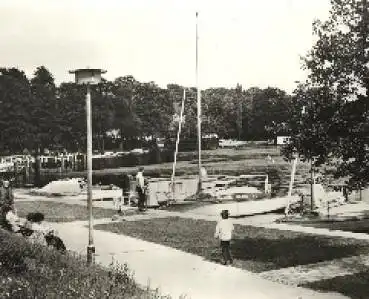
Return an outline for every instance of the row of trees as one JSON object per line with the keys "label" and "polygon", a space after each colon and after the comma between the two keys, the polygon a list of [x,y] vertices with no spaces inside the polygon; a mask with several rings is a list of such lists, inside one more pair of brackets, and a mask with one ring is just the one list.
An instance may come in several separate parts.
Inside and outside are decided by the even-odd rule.
{"label": "row of trees", "polygon": [[[85,88],[74,83],[63,83],[56,87],[53,76],[44,66],[37,68],[30,81],[21,70],[14,68],[0,68],[0,103],[2,110],[0,117],[0,151],[5,152],[20,152],[25,149],[39,151],[45,148],[64,148],[74,151],[85,147],[86,126],[85,121]],[[178,124],[174,120],[173,116],[180,106],[184,88],[186,92],[185,112],[186,118],[182,134],[187,137],[196,137],[197,114],[196,101],[196,89],[170,84],[165,88],[161,88],[153,82],[143,83],[130,76],[116,78],[114,81],[103,80],[101,84],[92,88],[92,104],[94,148],[103,148],[108,140],[111,147],[124,145],[143,136],[169,137],[174,135]],[[282,90],[275,88],[262,89],[254,88],[244,90],[239,84],[233,89],[213,88],[202,91],[202,100],[203,112],[202,125],[204,133],[216,133],[222,138],[263,139],[273,137],[271,128],[277,123],[285,123],[289,118],[290,97]],[[106,133],[113,130],[119,132],[118,139],[107,138]]]}

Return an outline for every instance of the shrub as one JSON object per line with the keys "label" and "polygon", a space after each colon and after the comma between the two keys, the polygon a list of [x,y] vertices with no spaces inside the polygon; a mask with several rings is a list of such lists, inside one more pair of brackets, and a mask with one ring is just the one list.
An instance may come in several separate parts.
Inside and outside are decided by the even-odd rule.
{"label": "shrub", "polygon": [[126,265],[122,265],[112,262],[108,269],[104,269],[96,265],[88,267],[85,263],[85,259],[78,255],[64,255],[52,249],[39,245],[29,243],[22,237],[0,229],[0,298],[100,298],[163,298],[155,292],[147,290],[142,290],[135,282],[131,273]]}

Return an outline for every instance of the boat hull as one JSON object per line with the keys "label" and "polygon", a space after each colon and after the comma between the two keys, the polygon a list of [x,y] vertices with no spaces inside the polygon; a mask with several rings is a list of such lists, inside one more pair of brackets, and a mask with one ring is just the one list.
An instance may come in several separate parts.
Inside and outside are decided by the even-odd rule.
{"label": "boat hull", "polygon": [[231,216],[235,217],[240,216],[248,216],[265,213],[277,211],[285,208],[289,200],[290,204],[291,203],[299,201],[299,196],[293,196],[289,198],[287,197],[280,197],[264,199],[243,201],[241,202],[230,201],[208,205],[191,210],[191,213],[202,215],[210,216],[214,216],[219,215],[222,210],[228,210]]}

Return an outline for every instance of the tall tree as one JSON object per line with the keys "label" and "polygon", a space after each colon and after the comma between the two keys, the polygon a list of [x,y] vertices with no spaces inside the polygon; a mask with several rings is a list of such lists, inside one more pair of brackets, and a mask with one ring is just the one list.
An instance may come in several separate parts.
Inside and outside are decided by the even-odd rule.
{"label": "tall tree", "polygon": [[142,135],[151,136],[155,137],[164,136],[168,133],[174,112],[173,104],[166,89],[162,89],[153,82],[146,83],[142,83],[137,86],[134,104],[136,113],[140,119],[142,126]]}
{"label": "tall tree", "polygon": [[59,125],[59,119],[56,97],[56,88],[53,75],[43,66],[37,68],[31,81],[32,93],[33,93],[32,106],[32,110],[30,111],[33,131],[33,137],[37,148],[43,149],[44,148],[49,148],[60,142]]}
{"label": "tall tree", "polygon": [[98,148],[100,152],[105,152],[105,145],[106,133],[114,128],[114,119],[115,115],[114,106],[114,96],[112,92],[112,88],[113,86],[112,82],[103,79],[101,83],[94,88],[92,94],[92,114],[93,134],[95,138],[96,148]]}
{"label": "tall tree", "polygon": [[52,74],[43,66],[37,68],[31,81],[32,95],[32,105],[30,110],[32,129],[31,134],[33,138],[36,162],[35,175],[35,185],[39,187],[41,183],[40,176],[40,155],[43,149],[53,147],[60,142],[59,123],[58,110],[56,104],[56,88]]}
{"label": "tall tree", "polygon": [[0,137],[1,151],[11,152],[21,152],[26,148],[30,149],[32,147],[33,139],[31,133],[33,130],[33,125],[31,121],[31,108],[33,104],[31,87],[29,82],[23,71],[21,71],[15,68],[5,69],[7,68],[0,68],[0,103],[2,112],[0,115]]}
{"label": "tall tree", "polygon": [[61,143],[68,149],[74,151],[80,150],[86,148],[86,123],[85,100],[85,89],[83,86],[72,83],[62,83],[58,89],[58,108],[60,117],[59,126],[61,137]]}
{"label": "tall tree", "polygon": [[114,123],[115,127],[119,128],[121,140],[121,149],[123,149],[125,139],[130,140],[141,135],[141,122],[135,110],[135,106],[134,104],[136,96],[136,90],[139,84],[139,83],[133,76],[117,77],[113,83],[112,90],[114,97],[115,112]]}
{"label": "tall tree", "polygon": [[[321,131],[320,140],[312,146],[307,144],[311,138],[309,130],[297,138],[293,137],[293,143],[288,147],[303,153],[314,150],[318,155],[320,163],[326,162],[329,157],[335,157],[339,164],[337,175],[350,175],[352,184],[366,185],[369,180],[369,161],[366,149],[368,145],[367,134],[368,130],[367,125],[369,118],[368,94],[369,88],[369,41],[368,37],[369,21],[368,4],[366,0],[331,0],[331,7],[329,19],[324,22],[318,20],[313,23],[313,32],[318,39],[304,60],[304,66],[310,73],[304,95],[299,89],[296,96],[301,97],[313,98],[315,110],[327,112],[322,114],[318,113],[314,119],[314,127],[324,128],[325,132]],[[307,122],[312,122],[311,118],[302,118],[300,126],[309,126]],[[323,146],[325,150],[319,150]],[[323,145],[321,140],[325,140]]]}
{"label": "tall tree", "polygon": [[273,138],[275,133],[270,130],[271,127],[279,126],[288,121],[290,117],[289,113],[290,111],[290,98],[285,91],[275,88],[268,87],[268,88],[261,90],[256,90],[253,96],[252,101],[251,112],[249,118],[249,129],[252,133],[254,139],[260,139]]}

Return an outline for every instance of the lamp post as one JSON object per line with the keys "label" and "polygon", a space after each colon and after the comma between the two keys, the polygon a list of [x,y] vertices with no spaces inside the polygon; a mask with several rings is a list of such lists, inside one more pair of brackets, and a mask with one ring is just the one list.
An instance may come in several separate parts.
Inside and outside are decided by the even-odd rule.
{"label": "lamp post", "polygon": [[75,75],[75,83],[82,85],[86,85],[86,113],[87,135],[87,202],[89,225],[89,230],[87,252],[87,264],[90,265],[94,262],[95,247],[93,239],[93,217],[92,210],[93,206],[92,199],[92,124],[91,101],[91,91],[90,86],[101,83],[101,75],[107,71],[99,69],[92,69],[86,68],[84,69],[78,69],[68,72]]}

